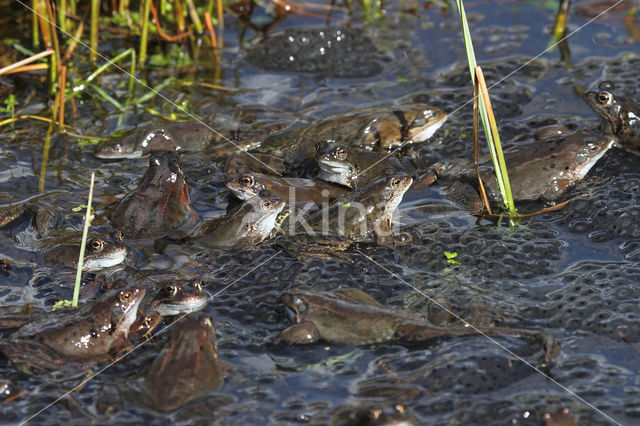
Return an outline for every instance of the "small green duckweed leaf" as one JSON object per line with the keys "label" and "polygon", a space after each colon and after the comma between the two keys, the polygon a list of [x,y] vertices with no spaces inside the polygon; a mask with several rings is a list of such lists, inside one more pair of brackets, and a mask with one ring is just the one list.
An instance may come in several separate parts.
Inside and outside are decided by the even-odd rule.
{"label": "small green duckweed leaf", "polygon": [[64,309],[69,307],[73,307],[73,301],[71,300],[60,300],[56,302],[55,302],[51,309],[52,309],[52,311],[59,309]]}
{"label": "small green duckweed leaf", "polygon": [[458,253],[456,252],[451,252],[445,251],[444,254],[447,259],[447,263],[452,264],[460,265],[461,263],[454,259],[457,257]]}

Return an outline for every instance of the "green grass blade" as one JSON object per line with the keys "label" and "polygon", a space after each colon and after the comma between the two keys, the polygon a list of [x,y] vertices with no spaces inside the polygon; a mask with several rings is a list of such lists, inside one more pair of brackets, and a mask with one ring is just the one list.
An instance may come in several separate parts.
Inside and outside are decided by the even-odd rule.
{"label": "green grass blade", "polygon": [[92,172],[91,178],[86,212],[83,232],[77,269],[74,290],[72,305],[74,307],[78,306],[79,293],[83,266],[85,247],[87,239],[89,226],[91,219],[91,209],[95,176],[95,172]]}
{"label": "green grass blade", "polygon": [[[502,167],[504,164],[501,147],[498,148],[500,141],[495,120],[490,121],[485,100],[481,95],[479,102],[479,109],[484,131],[486,137],[498,184],[504,204],[512,216],[516,213],[510,188],[505,188],[509,185],[506,166]],[[462,0],[456,0],[460,16],[465,48],[472,82],[476,83],[476,69],[477,65],[471,37]]]}

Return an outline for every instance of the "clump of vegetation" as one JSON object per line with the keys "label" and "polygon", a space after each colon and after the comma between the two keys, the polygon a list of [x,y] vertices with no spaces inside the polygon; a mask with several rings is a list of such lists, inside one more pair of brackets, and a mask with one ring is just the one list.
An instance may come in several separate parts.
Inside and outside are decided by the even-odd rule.
{"label": "clump of vegetation", "polygon": [[[477,103],[480,117],[483,125],[485,135],[489,148],[498,184],[502,197],[504,205],[510,216],[516,216],[517,214],[510,186],[506,165],[502,151],[498,129],[490,102],[487,88],[483,78],[481,68],[477,66],[476,60],[470,33],[462,0],[457,0],[457,4],[460,15],[463,35],[470,72],[471,78],[474,88],[474,102]],[[476,168],[478,160],[477,140],[474,152],[475,154]],[[474,119],[474,134],[478,135],[477,124]],[[478,173],[478,177],[480,184],[481,192],[484,192],[481,180]],[[490,210],[489,205],[484,195],[486,207]]]}

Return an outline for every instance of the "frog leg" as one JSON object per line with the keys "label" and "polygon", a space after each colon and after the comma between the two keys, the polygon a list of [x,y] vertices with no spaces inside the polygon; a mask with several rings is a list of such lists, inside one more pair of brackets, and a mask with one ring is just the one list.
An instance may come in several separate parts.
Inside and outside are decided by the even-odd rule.
{"label": "frog leg", "polygon": [[314,324],[305,320],[304,322],[292,325],[281,332],[280,339],[290,344],[306,344],[313,343],[319,340],[320,338],[319,332]]}

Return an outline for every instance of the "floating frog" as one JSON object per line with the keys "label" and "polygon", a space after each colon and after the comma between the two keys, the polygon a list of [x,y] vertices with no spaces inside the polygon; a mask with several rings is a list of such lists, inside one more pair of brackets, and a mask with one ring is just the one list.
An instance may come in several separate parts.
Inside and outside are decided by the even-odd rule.
{"label": "floating frog", "polygon": [[636,152],[640,151],[640,104],[629,97],[614,93],[615,87],[614,82],[608,81],[604,81],[599,84],[598,90],[588,90],[582,96],[583,100],[599,115],[602,121],[601,130],[608,134],[612,134],[618,137],[622,146]]}
{"label": "floating frog", "polygon": [[[574,184],[582,179],[613,144],[612,138],[584,130],[578,132],[545,140],[523,144],[515,151],[505,154],[505,158],[513,197],[517,201],[555,200]],[[477,182],[475,171],[469,161],[458,159],[448,163],[438,177],[445,182],[453,177],[457,181],[462,175],[465,182]],[[489,199],[497,203],[502,201],[494,172],[481,164],[481,174]]]}
{"label": "floating frog", "polygon": [[283,175],[292,167],[279,157],[267,154],[251,153],[239,153],[228,158],[225,164],[224,173],[225,176],[255,172],[271,175]]}
{"label": "floating frog", "polygon": [[293,165],[301,164],[305,159],[315,156],[317,143],[335,143],[384,152],[407,143],[426,141],[440,128],[447,118],[446,113],[434,107],[426,105],[407,105],[388,108],[375,108],[351,111],[338,115],[328,117],[307,126],[283,130],[266,137],[255,151],[283,157]]}
{"label": "floating frog", "polygon": [[181,226],[188,226],[195,220],[196,214],[190,207],[190,201],[189,192],[182,169],[182,165],[173,151],[156,152],[150,157],[149,166],[140,183],[139,188],[122,199],[111,215],[113,224],[128,239],[137,239],[161,237]]}
{"label": "floating frog", "polygon": [[389,405],[388,404],[368,405],[361,407],[345,406],[335,410],[332,416],[331,424],[335,425],[354,426],[413,426],[415,423],[415,418],[407,407],[401,404]]}
{"label": "floating frog", "polygon": [[153,407],[159,411],[166,412],[174,411],[190,401],[205,393],[220,389],[223,384],[223,372],[229,368],[218,360],[215,331],[211,319],[206,316],[195,316],[184,318],[173,325],[173,330],[167,344],[153,362],[146,375],[146,382],[149,398]]}
{"label": "floating frog", "polygon": [[313,256],[328,259],[337,259],[350,260],[350,257],[340,253],[348,248],[352,242],[374,241],[380,245],[393,245],[393,237],[391,227],[391,217],[414,179],[404,174],[392,174],[381,176],[335,203],[328,208],[312,212],[307,219],[303,218],[289,219],[289,236],[278,238],[278,244],[291,253],[299,257]]}
{"label": "floating frog", "polygon": [[406,168],[395,155],[384,154],[375,152],[361,150],[356,148],[329,142],[327,145],[317,147],[316,159],[319,169],[317,177],[328,182],[336,183],[354,189],[360,188],[389,169],[396,172],[402,171]]}
{"label": "floating frog", "polygon": [[146,306],[146,313],[157,312],[164,316],[177,315],[201,309],[205,306],[209,297],[207,293],[203,288],[201,280],[197,279],[178,284],[172,282],[160,284],[158,289]]}
{"label": "floating frog", "polygon": [[98,158],[107,159],[140,158],[146,156],[155,151],[200,151],[207,147],[211,141],[222,138],[221,134],[213,131],[207,126],[198,122],[187,122],[185,123],[167,123],[152,130],[136,131],[119,140],[113,141],[106,141],[97,145],[93,154]]}
{"label": "floating frog", "polygon": [[[126,259],[127,253],[126,247],[123,243],[120,234],[116,232],[115,236],[103,237],[94,237],[88,240],[85,246],[83,265],[83,272],[93,272],[121,264]],[[59,266],[75,270],[77,267],[80,249],[80,244],[57,244],[60,240],[59,235],[45,240],[40,244],[45,250],[44,257],[46,262]]]}
{"label": "floating frog", "polygon": [[287,343],[296,344],[312,343],[321,340],[336,344],[369,344],[393,341],[412,343],[424,343],[441,338],[474,335],[480,332],[489,335],[512,335],[536,341],[542,345],[544,354],[543,365],[549,365],[558,350],[557,342],[551,336],[541,332],[510,328],[486,327],[443,327],[435,326],[418,314],[391,309],[383,306],[368,294],[358,289],[348,288],[329,291],[316,291],[306,287],[299,287],[284,292],[281,296],[283,302],[295,315],[295,324],[286,329],[280,334],[280,338]]}
{"label": "floating frog", "polygon": [[319,207],[324,204],[346,195],[347,190],[332,184],[305,178],[286,178],[252,172],[232,175],[227,176],[225,183],[235,196],[242,200],[246,200],[256,195],[265,190],[287,202],[287,205],[313,203]]}
{"label": "floating frog", "polygon": [[106,293],[92,304],[74,312],[63,311],[54,313],[40,320],[25,324],[6,340],[0,340],[0,350],[12,361],[35,368],[54,368],[68,361],[78,361],[103,360],[126,345],[129,330],[136,318],[138,307],[145,294],[145,287],[132,287]]}
{"label": "floating frog", "polygon": [[275,226],[278,215],[284,208],[285,202],[278,197],[268,194],[261,194],[248,199],[240,207],[223,217],[205,223],[192,239],[197,244],[208,248],[221,249],[239,249],[251,247],[257,245],[270,235]]}

